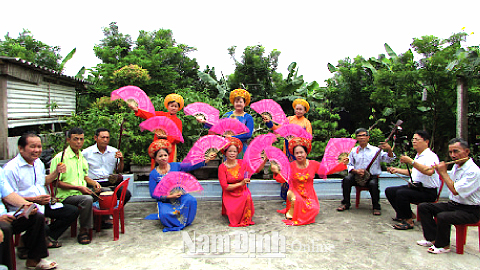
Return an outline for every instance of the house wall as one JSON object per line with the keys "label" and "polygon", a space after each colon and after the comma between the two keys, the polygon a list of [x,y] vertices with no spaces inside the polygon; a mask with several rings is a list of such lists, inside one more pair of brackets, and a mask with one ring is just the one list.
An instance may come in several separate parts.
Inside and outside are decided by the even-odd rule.
{"label": "house wall", "polygon": [[[75,87],[61,85],[49,82],[41,81],[38,85],[18,80],[7,79],[7,96],[8,102],[7,106],[8,124],[8,128],[13,128],[21,126],[48,124],[61,122],[60,117],[69,116],[75,112],[76,97],[75,94]],[[58,107],[52,110],[46,106],[49,104],[56,104]]]}

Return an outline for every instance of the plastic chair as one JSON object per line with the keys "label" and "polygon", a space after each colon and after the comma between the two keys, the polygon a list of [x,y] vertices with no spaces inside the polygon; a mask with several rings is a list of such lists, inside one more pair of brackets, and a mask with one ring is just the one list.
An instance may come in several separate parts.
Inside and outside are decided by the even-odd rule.
{"label": "plastic chair", "polygon": [[361,191],[368,191],[369,189],[369,188],[365,186],[366,187],[362,186],[355,186],[356,190],[356,198],[355,207],[358,208],[359,206],[360,201],[360,197]]}
{"label": "plastic chair", "polygon": [[480,221],[474,224],[454,224],[454,225],[456,229],[456,253],[459,254],[463,254],[464,252],[464,246],[466,243],[467,230],[468,226],[470,226],[474,227],[474,226],[478,227],[479,235],[479,253],[480,251]]}
{"label": "plastic chair", "polygon": [[16,270],[16,261],[15,244],[14,236],[13,234],[10,240],[9,239],[10,243],[10,253],[12,266],[12,270]]}
{"label": "plastic chair", "polygon": [[[441,182],[438,193],[436,199],[433,203],[437,203],[439,200],[440,195],[442,191],[444,183],[444,180],[440,177],[439,177]],[[410,203],[413,204],[417,205],[417,215],[416,213],[417,222],[420,222],[421,221],[420,217],[418,213],[418,207],[419,203]]]}
{"label": "plastic chair", "polygon": [[[117,241],[119,238],[119,221],[121,225],[121,233],[123,234],[125,233],[124,218],[124,207],[125,195],[127,190],[128,184],[130,178],[128,178],[121,182],[115,189],[113,194],[114,198],[111,205],[108,209],[100,209],[96,207],[93,207],[93,214],[95,219],[95,223],[96,231],[99,232],[101,231],[101,216],[106,215],[113,215],[113,221],[114,241]],[[122,188],[120,199],[117,202],[117,194],[120,188]]]}

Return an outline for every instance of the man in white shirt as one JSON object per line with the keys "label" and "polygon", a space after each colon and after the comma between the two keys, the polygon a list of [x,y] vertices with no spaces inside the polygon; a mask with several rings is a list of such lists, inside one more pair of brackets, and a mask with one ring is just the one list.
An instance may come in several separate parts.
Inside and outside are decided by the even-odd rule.
{"label": "man in white shirt", "polygon": [[388,200],[396,212],[396,218],[393,219],[400,222],[392,227],[401,230],[413,229],[414,225],[413,219],[414,217],[409,203],[434,202],[437,197],[437,191],[441,183],[438,175],[435,170],[431,170],[431,166],[439,163],[438,156],[429,149],[430,136],[428,132],[421,130],[417,130],[412,139],[412,144],[417,153],[415,159],[405,156],[400,156],[400,162],[407,164],[412,167],[411,171],[405,169],[389,167],[388,171],[393,174],[402,174],[411,178],[415,186],[411,184],[386,188],[385,193]]}
{"label": "man in white shirt", "polygon": [[422,225],[423,232],[425,240],[416,241],[418,245],[429,247],[428,252],[436,254],[450,252],[450,233],[452,224],[469,224],[478,222],[480,219],[480,168],[468,157],[470,153],[468,142],[462,139],[456,138],[449,141],[449,154],[453,161],[459,160],[453,167],[450,176],[447,172],[447,165],[442,161],[437,167],[438,172],[444,181],[450,192],[449,202],[441,203],[421,203],[418,210]]}
{"label": "man in white shirt", "polygon": [[381,208],[379,203],[380,195],[378,180],[378,177],[381,172],[381,167],[380,162],[385,162],[389,163],[395,159],[395,156],[390,145],[384,142],[380,143],[380,148],[373,146],[369,144],[369,135],[367,130],[363,128],[360,128],[355,131],[356,138],[359,144],[359,146],[353,148],[348,156],[349,162],[347,168],[349,174],[342,180],[343,198],[341,206],[337,208],[337,211],[342,211],[350,209],[350,195],[352,186],[359,186],[356,180],[356,177],[364,177],[365,171],[372,161],[377,152],[382,149],[378,157],[371,165],[368,171],[371,175],[364,186],[368,187],[371,195],[373,211],[373,215],[381,215]]}
{"label": "man in white shirt", "polygon": [[[53,205],[50,204],[50,196],[47,192],[45,186],[53,182],[57,177],[59,173],[65,172],[65,165],[60,165],[49,175],[45,175],[45,167],[43,163],[39,158],[42,151],[42,146],[40,138],[35,133],[25,133],[19,138],[18,143],[19,154],[13,159],[8,162],[4,167],[7,183],[12,189],[26,200],[35,203],[40,212],[53,220],[47,228],[48,243],[48,247],[53,248],[62,246],[57,240],[69,226],[77,219],[79,212],[78,207],[72,205],[57,203]],[[16,208],[9,206],[9,210],[14,211]]]}
{"label": "man in white shirt", "polygon": [[[115,188],[110,188],[111,185],[108,180],[109,175],[123,171],[124,163],[123,153],[117,149],[109,145],[110,139],[110,131],[105,128],[98,128],[95,132],[94,140],[97,143],[83,150],[82,154],[87,161],[89,166],[88,174],[90,178],[97,180],[103,188],[101,190],[112,190]],[[125,197],[125,204],[131,199],[131,193],[127,189]],[[117,196],[119,200],[122,190],[123,189],[119,189]],[[106,228],[110,227],[110,225],[104,225],[101,227]],[[115,172],[115,168],[117,165],[117,172]]]}
{"label": "man in white shirt", "polygon": [[45,259],[49,254],[47,248],[45,230],[45,219],[43,214],[39,212],[34,207],[28,216],[17,215],[12,212],[8,212],[3,202],[4,201],[9,204],[21,208],[25,211],[31,207],[32,203],[27,201],[12,190],[12,188],[6,182],[4,171],[0,167],[0,228],[3,232],[6,241],[0,244],[0,248],[2,252],[0,255],[0,264],[7,265],[9,269],[14,269],[13,263],[10,252],[12,248],[10,240],[14,234],[25,232],[25,246],[29,251],[26,258],[26,267],[29,269],[53,269],[58,266],[56,262],[50,262]]}

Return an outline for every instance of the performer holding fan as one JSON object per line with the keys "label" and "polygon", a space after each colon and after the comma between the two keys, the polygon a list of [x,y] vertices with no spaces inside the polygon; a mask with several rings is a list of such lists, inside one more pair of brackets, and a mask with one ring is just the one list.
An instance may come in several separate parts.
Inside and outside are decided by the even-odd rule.
{"label": "performer holding fan", "polygon": [[[167,117],[174,122],[181,134],[182,132],[182,124],[181,120],[176,116],[177,112],[181,110],[184,106],[184,102],[183,97],[177,94],[170,94],[165,97],[164,105],[168,112],[158,111],[150,112],[138,107],[133,104],[129,103],[129,107],[135,112],[135,115],[144,119],[148,119],[155,116],[163,116]],[[154,140],[161,139],[167,139],[172,145],[172,150],[169,155],[169,162],[175,162],[177,159],[177,152],[176,145],[181,142],[183,142],[183,137],[181,140],[177,137],[165,135],[160,132],[156,132],[154,136]],[[154,161],[152,159],[152,170],[154,166]]]}
{"label": "performer holding fan", "polygon": [[[171,180],[167,180],[174,176],[169,177],[165,176],[170,172],[185,172],[197,169],[206,165],[206,163],[214,158],[214,155],[207,157],[205,161],[194,165],[190,163],[168,163],[169,155],[173,149],[171,142],[161,139],[153,142],[149,147],[148,152],[151,158],[155,160],[156,167],[151,171],[149,179],[149,188],[152,198],[157,199],[158,209],[158,214],[149,215],[146,219],[159,219],[164,226],[163,232],[172,231],[178,231],[191,224],[195,218],[197,205],[196,199],[192,196],[184,193],[190,190],[192,179],[185,180],[184,185],[178,185],[184,190],[180,191],[175,189],[167,194],[161,192],[163,184],[156,190],[157,186],[166,177],[166,184],[172,184]],[[166,185],[168,191],[170,187]]]}
{"label": "performer holding fan", "polygon": [[[252,116],[244,111],[244,108],[249,105],[251,98],[250,93],[243,89],[234,89],[230,94],[230,102],[234,107],[234,111],[228,112],[224,114],[222,118],[232,118],[237,120],[248,128],[245,132],[233,135],[231,134],[221,134],[227,136],[231,136],[237,138],[242,142],[243,146],[242,145],[243,151],[239,155],[240,159],[242,157],[247,148],[247,142],[252,136],[253,131],[254,127],[254,122]],[[207,122],[204,118],[196,118],[197,122],[204,124],[204,127],[209,129],[212,128],[212,124]],[[218,123],[215,124],[218,125]]]}

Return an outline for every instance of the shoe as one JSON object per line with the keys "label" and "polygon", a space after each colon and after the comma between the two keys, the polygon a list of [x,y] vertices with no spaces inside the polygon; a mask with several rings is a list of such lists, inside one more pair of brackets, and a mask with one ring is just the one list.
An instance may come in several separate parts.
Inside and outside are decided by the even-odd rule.
{"label": "shoe", "polygon": [[54,269],[59,266],[58,265],[56,262],[52,261],[51,262],[47,260],[43,259],[42,258],[36,266],[26,266],[27,269],[36,269],[45,270]]}
{"label": "shoe", "polygon": [[450,248],[444,249],[446,248],[436,248],[434,245],[432,246],[428,249],[429,254],[430,253],[435,254],[439,254],[446,253],[450,252]]}
{"label": "shoe", "polygon": [[341,206],[336,209],[337,211],[341,212],[342,211],[349,210],[350,207],[346,205],[342,204]]}
{"label": "shoe", "polygon": [[51,238],[52,237],[47,237],[47,248],[57,248],[62,247],[62,243],[58,241]]}
{"label": "shoe", "polygon": [[417,245],[425,247],[432,247],[433,245],[433,243],[427,240],[420,240],[416,242],[417,244]]}
{"label": "shoe", "polygon": [[378,216],[382,215],[381,214],[381,210],[377,209],[374,209],[373,211],[373,215]]}
{"label": "shoe", "polygon": [[414,226],[405,221],[401,221],[403,222],[393,225],[393,228],[399,230],[406,230],[413,229],[414,227]]}
{"label": "shoe", "polygon": [[78,243],[83,245],[90,244],[91,242],[89,235],[86,231],[85,233],[80,233],[77,237],[77,239]]}
{"label": "shoe", "polygon": [[102,222],[101,227],[101,229],[109,229],[113,228],[113,224],[111,223],[106,222]]}

